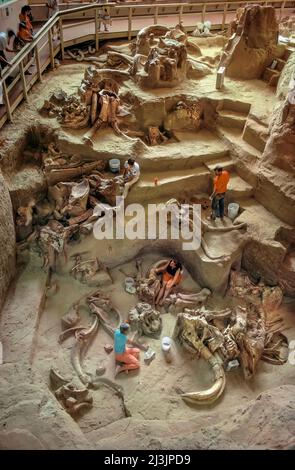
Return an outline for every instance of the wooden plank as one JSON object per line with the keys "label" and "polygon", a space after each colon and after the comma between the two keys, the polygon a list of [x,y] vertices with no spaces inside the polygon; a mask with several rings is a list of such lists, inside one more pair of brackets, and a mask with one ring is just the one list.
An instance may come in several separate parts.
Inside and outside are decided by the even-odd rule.
{"label": "wooden plank", "polygon": [[132,26],[132,13],[133,9],[131,8],[129,8],[128,15],[128,38],[129,42],[131,40]]}
{"label": "wooden plank", "polygon": [[48,32],[49,47],[50,55],[51,66],[53,70],[55,68],[54,59],[53,42],[52,34],[52,30],[50,29]]}
{"label": "wooden plank", "polygon": [[3,97],[5,102],[7,118],[11,123],[12,121],[12,112],[10,104],[9,98],[5,81],[2,82],[3,93]]}
{"label": "wooden plank", "polygon": [[285,4],[286,3],[284,0],[283,2],[280,9],[279,19],[281,20],[282,17],[284,12]]}
{"label": "wooden plank", "polygon": [[38,45],[36,45],[35,50],[36,63],[37,71],[38,81],[41,82],[42,82],[42,75],[40,62],[40,58]]}
{"label": "wooden plank", "polygon": [[227,2],[224,6],[224,8],[222,20],[222,30],[224,30],[225,29],[226,19],[228,7],[228,3]]}
{"label": "wooden plank", "polygon": [[25,100],[27,101],[28,99],[27,90],[27,86],[26,82],[24,69],[23,64],[21,61],[20,66],[20,72],[21,78],[23,89],[23,95]]}
{"label": "wooden plank", "polygon": [[95,9],[95,47],[97,53],[99,50],[99,18],[98,9]]}
{"label": "wooden plank", "polygon": [[202,22],[204,23],[206,15],[206,10],[207,4],[205,4],[207,3],[203,4],[202,11]]}
{"label": "wooden plank", "polygon": [[159,9],[158,4],[155,8],[154,19],[154,24],[157,25],[158,23],[158,13]]}
{"label": "wooden plank", "polygon": [[62,17],[60,17],[59,20],[59,33],[60,41],[61,55],[61,59],[64,60],[64,43],[63,32],[63,28]]}
{"label": "wooden plank", "polygon": [[179,14],[179,23],[183,22],[182,21],[183,9],[183,3],[180,7]]}

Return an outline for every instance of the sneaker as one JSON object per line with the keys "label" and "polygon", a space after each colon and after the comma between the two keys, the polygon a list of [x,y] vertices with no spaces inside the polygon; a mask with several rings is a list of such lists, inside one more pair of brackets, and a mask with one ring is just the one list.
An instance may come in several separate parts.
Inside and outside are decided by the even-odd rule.
{"label": "sneaker", "polygon": [[128,371],[129,373],[128,369],[124,369],[124,367],[119,365],[117,365],[115,371],[114,377],[116,378],[120,373],[125,372],[126,375],[128,375]]}

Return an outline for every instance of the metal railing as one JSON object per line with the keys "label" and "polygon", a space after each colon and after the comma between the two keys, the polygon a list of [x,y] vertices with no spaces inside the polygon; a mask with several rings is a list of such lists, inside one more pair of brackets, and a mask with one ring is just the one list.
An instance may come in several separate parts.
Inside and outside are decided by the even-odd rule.
{"label": "metal railing", "polygon": [[[242,6],[253,4],[268,5],[272,4],[279,7],[278,12],[280,18],[282,17],[285,7],[287,0],[278,0],[271,2],[267,0],[258,1],[251,0],[247,2],[234,1],[193,3],[176,3],[129,5],[111,3],[99,4],[90,4],[67,10],[58,12],[44,24],[35,36],[32,42],[28,43],[12,60],[10,65],[3,72],[1,77],[5,107],[5,111],[0,118],[0,129],[6,121],[12,121],[12,114],[23,99],[28,101],[28,92],[37,81],[42,82],[42,75],[48,67],[55,68],[55,56],[60,53],[62,61],[64,58],[65,50],[64,31],[67,26],[63,22],[80,14],[92,12],[92,16],[89,21],[94,23],[94,34],[85,34],[85,40],[89,40],[89,36],[95,43],[95,50],[99,51],[100,30],[100,23],[99,10],[104,6],[110,7],[112,12],[119,10],[127,13],[121,17],[127,20],[127,27],[122,36],[122,32],[113,32],[107,38],[126,37],[129,41],[136,32],[133,28],[133,21],[140,16],[140,12],[149,9],[149,16],[156,25],[162,16],[175,16],[175,22],[181,22],[185,13],[189,14],[195,6],[200,10],[201,20],[205,22],[207,7],[211,9],[214,5],[218,7],[218,11],[221,15],[220,29],[224,29],[227,23],[229,11],[233,12]],[[36,67],[30,81],[26,81],[26,73],[32,64]],[[54,31],[57,27],[59,31],[59,39],[54,41]],[[16,71],[18,73],[8,85],[7,80]]]}

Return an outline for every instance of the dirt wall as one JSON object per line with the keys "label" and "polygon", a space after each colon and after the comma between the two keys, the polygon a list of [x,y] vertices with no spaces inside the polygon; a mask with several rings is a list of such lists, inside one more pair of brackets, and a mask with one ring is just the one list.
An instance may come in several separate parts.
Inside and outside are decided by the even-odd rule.
{"label": "dirt wall", "polygon": [[9,192],[1,172],[0,173],[0,308],[2,307],[9,285],[15,273],[15,234],[12,205]]}

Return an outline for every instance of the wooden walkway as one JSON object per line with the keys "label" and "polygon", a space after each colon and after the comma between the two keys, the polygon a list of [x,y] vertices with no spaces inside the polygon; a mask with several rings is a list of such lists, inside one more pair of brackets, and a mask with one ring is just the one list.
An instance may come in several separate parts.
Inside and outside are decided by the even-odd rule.
{"label": "wooden walkway", "polygon": [[[50,66],[54,69],[54,59],[61,51],[61,45],[59,40],[53,41],[53,46],[51,50],[50,43],[46,35],[40,41],[38,45],[39,55],[39,68],[36,62],[36,54],[31,60],[32,66],[30,69],[31,75],[26,74],[18,71],[17,75],[14,79],[10,77],[5,82],[10,105],[10,117],[8,114],[6,105],[0,106],[0,129],[8,119],[12,119],[12,113],[16,109],[23,99],[28,99],[28,93],[36,81],[41,80],[42,73]],[[62,23],[62,34],[64,47],[68,47],[81,44],[87,41],[95,41],[95,23],[93,18],[81,21],[75,20],[67,20]],[[154,17],[151,13],[152,16],[132,17],[132,29],[127,18],[113,18],[111,27],[109,25],[109,32],[100,32],[97,38],[100,42],[115,38],[128,39],[128,24],[129,26],[129,36],[134,37],[141,28],[154,24]],[[198,13],[183,13],[182,18],[183,24],[187,31],[193,31],[197,23],[202,20],[202,12]],[[207,12],[206,19],[210,20],[214,29],[221,29],[223,18],[223,11]],[[156,23],[163,24],[167,26],[175,26],[179,21],[179,13],[175,13],[166,15],[160,15]],[[228,11],[226,17],[226,25],[235,18],[235,12]],[[284,16],[290,15],[293,9],[284,9]],[[28,64],[23,66],[23,72],[27,70]],[[278,8],[278,15],[280,11]]]}

